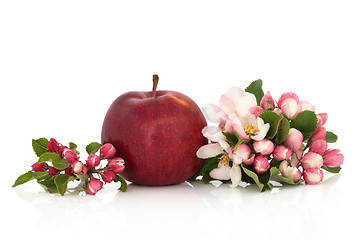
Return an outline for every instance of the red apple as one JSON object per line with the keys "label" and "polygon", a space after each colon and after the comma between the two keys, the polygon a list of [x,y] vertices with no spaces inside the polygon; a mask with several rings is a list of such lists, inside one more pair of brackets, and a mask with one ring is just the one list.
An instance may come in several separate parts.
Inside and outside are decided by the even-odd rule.
{"label": "red apple", "polygon": [[152,92],[128,92],[118,97],[111,105],[105,117],[103,125],[101,138],[102,143],[112,143],[115,147],[117,151],[116,156],[125,159],[125,169],[121,174],[125,179],[135,184],[148,185],[167,185],[180,183],[185,181],[198,171],[201,166],[203,160],[197,158],[196,153],[199,148],[208,143],[206,138],[203,137],[201,131],[206,125],[206,121],[201,111],[194,101],[183,94],[173,91],[156,91],[158,76],[154,74],[153,78],[154,84]]}

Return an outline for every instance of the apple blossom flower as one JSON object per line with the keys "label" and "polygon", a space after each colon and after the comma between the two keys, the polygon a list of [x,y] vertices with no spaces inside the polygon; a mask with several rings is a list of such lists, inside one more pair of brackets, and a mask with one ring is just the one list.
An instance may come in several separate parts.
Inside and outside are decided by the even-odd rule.
{"label": "apple blossom flower", "polygon": [[340,151],[339,149],[329,149],[327,150],[326,150],[323,156],[323,164],[330,167],[337,167],[344,163],[344,156]]}
{"label": "apple blossom flower", "polygon": [[316,115],[318,120],[317,126],[318,128],[322,126],[327,122],[328,116],[326,113],[321,113]]}
{"label": "apple blossom flower", "polygon": [[290,161],[291,165],[292,166],[299,167],[301,159],[302,159],[304,151],[303,149],[300,149],[298,150],[292,154]]}
{"label": "apple blossom flower", "polygon": [[110,170],[105,171],[102,175],[102,178],[105,183],[109,183],[113,181],[113,180],[116,176],[114,172]]}
{"label": "apple blossom flower", "polygon": [[326,135],[326,129],[324,127],[320,127],[316,129],[311,137],[310,136],[309,142],[313,142],[319,139],[325,139]]}
{"label": "apple blossom flower", "polygon": [[81,172],[83,168],[83,164],[79,161],[74,161],[72,164],[73,168],[73,172],[75,173],[79,173]]}
{"label": "apple blossom flower", "polygon": [[288,92],[283,94],[282,94],[279,99],[278,101],[278,105],[279,109],[285,99],[291,98],[295,100],[298,104],[299,103],[299,99],[297,95],[298,94],[296,94],[292,92]]}
{"label": "apple blossom flower", "polygon": [[250,147],[245,144],[241,144],[235,148],[233,152],[233,162],[236,164],[241,164],[243,162],[248,160],[250,156],[251,152],[251,151]]}
{"label": "apple blossom flower", "polygon": [[87,166],[90,167],[95,167],[99,165],[100,163],[100,157],[95,154],[90,154],[87,159],[86,162]]}
{"label": "apple blossom flower", "polygon": [[289,160],[292,154],[292,153],[289,149],[284,146],[280,145],[279,145],[275,147],[273,153],[272,153],[275,160],[280,161],[285,160]]}
{"label": "apple blossom flower", "polygon": [[266,155],[271,154],[274,150],[274,143],[268,139],[262,139],[264,140],[256,141],[253,143],[253,147],[256,153],[260,153],[262,155]]}
{"label": "apple blossom flower", "polygon": [[38,162],[34,163],[31,167],[32,167],[32,171],[36,172],[40,172],[45,171],[48,166],[49,165],[45,162],[41,162],[39,163]]}
{"label": "apple blossom flower", "polygon": [[323,159],[321,155],[313,152],[307,152],[303,157],[301,161],[301,164],[302,166],[305,170],[313,168],[320,168],[323,164]]}
{"label": "apple blossom flower", "polygon": [[309,168],[311,169],[307,169],[304,173],[304,179],[307,184],[313,185],[318,183],[322,181],[323,179],[323,171],[321,169],[317,168]]}
{"label": "apple blossom flower", "polygon": [[78,159],[78,158],[76,154],[72,149],[65,147],[62,152],[62,153],[66,160],[70,163],[72,163]]}
{"label": "apple blossom flower", "polygon": [[211,143],[206,145],[205,145],[199,148],[196,154],[198,158],[205,159],[219,155],[224,153],[224,151],[222,147],[219,143]]}
{"label": "apple blossom flower", "polygon": [[124,171],[125,167],[124,165],[125,163],[124,159],[123,159],[119,157],[115,157],[117,158],[112,158],[108,163],[108,168],[112,170],[116,173],[120,173],[120,172]]}
{"label": "apple blossom flower", "polygon": [[94,178],[90,180],[87,186],[87,192],[91,195],[93,195],[97,193],[103,186],[103,182],[101,180]]}
{"label": "apple blossom flower", "polygon": [[309,110],[310,111],[315,111],[315,107],[310,103],[307,101],[301,101],[299,102],[301,106],[301,111]]}
{"label": "apple blossom flower", "polygon": [[241,181],[241,170],[239,165],[235,164],[233,164],[232,168],[230,170],[230,176],[232,184],[229,186],[232,188],[234,188],[240,185]]}
{"label": "apple blossom flower", "polygon": [[209,104],[201,109],[203,110],[203,111],[205,115],[208,120],[215,123],[226,122],[226,121],[228,118],[227,114],[219,107],[213,104]]}
{"label": "apple blossom flower", "polygon": [[302,176],[300,171],[297,167],[289,165],[288,161],[282,161],[279,166],[279,170],[282,176],[293,179],[294,182],[296,182],[300,180],[301,176]]}
{"label": "apple blossom flower", "polygon": [[52,167],[48,170],[48,174],[52,176],[59,174],[60,170],[57,169],[53,167]]}
{"label": "apple blossom flower", "polygon": [[259,117],[257,118],[251,122],[245,125],[244,129],[246,134],[252,139],[256,141],[260,141],[264,139],[267,133],[270,128],[270,124],[268,123],[265,124],[263,119]]}
{"label": "apple blossom flower", "polygon": [[280,106],[282,113],[286,115],[289,119],[294,119],[297,115],[299,113],[302,111],[301,104],[294,99],[292,98],[288,98],[283,101],[282,102],[281,106]]}
{"label": "apple blossom flower", "polygon": [[100,157],[106,159],[110,159],[114,157],[116,152],[116,150],[114,146],[110,143],[107,143],[103,145],[100,149]]}
{"label": "apple blossom flower", "polygon": [[213,178],[213,179],[222,180],[228,180],[231,178],[230,173],[231,168],[229,164],[229,160],[231,160],[225,155],[223,155],[223,156],[219,158],[219,162],[217,166],[217,168],[215,168],[211,171],[209,172],[209,176]]}
{"label": "apple blossom flower", "polygon": [[303,137],[302,133],[298,130],[294,128],[290,128],[289,133],[285,141],[284,142],[285,146],[289,148],[292,152],[295,152],[300,149],[301,146],[303,141]]}
{"label": "apple blossom flower", "polygon": [[59,146],[60,146],[58,142],[53,138],[50,138],[49,142],[48,143],[48,149],[49,151],[54,153],[59,151]]}
{"label": "apple blossom flower", "polygon": [[263,110],[274,110],[275,106],[274,100],[273,100],[272,96],[271,96],[269,91],[267,91],[267,92],[262,98],[260,102],[260,106],[261,106]]}
{"label": "apple blossom flower", "polygon": [[243,158],[242,163],[246,165],[250,165],[253,164],[253,163],[255,159],[255,154],[251,154],[249,158],[248,159],[244,159]]}
{"label": "apple blossom flower", "polygon": [[328,146],[326,141],[322,139],[318,139],[311,143],[309,151],[310,150],[312,152],[319,153],[317,154],[323,155],[327,148],[327,146]]}
{"label": "apple blossom flower", "polygon": [[270,165],[268,159],[266,157],[259,155],[261,156],[256,156],[254,160],[254,167],[255,171],[259,174],[262,174],[266,172],[270,167]]}

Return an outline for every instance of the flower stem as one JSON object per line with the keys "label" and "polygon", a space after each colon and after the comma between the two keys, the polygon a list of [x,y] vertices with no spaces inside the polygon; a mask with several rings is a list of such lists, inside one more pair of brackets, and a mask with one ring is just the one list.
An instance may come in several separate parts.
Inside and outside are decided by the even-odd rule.
{"label": "flower stem", "polygon": [[153,82],[152,97],[155,98],[156,96],[156,89],[158,84],[159,78],[157,74],[154,74],[153,77]]}

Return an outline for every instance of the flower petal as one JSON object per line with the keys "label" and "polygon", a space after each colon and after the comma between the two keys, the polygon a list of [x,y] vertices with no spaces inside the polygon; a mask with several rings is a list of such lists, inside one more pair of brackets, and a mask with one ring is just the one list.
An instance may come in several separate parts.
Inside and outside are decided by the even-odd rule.
{"label": "flower petal", "polygon": [[226,165],[219,163],[218,167],[214,169],[209,173],[210,177],[211,177],[218,180],[229,180],[230,178],[230,173],[231,169],[229,165]]}
{"label": "flower petal", "polygon": [[221,110],[223,110],[227,115],[231,114],[235,112],[235,108],[236,106],[234,102],[228,97],[224,95],[222,95],[220,99],[220,106]]}
{"label": "flower petal", "polygon": [[219,143],[213,143],[205,145],[201,147],[200,147],[196,154],[198,158],[205,159],[216,156],[220,154],[224,153],[222,148]]}
{"label": "flower petal", "polygon": [[232,183],[230,186],[230,187],[234,188],[238,186],[240,184],[241,180],[241,170],[239,166],[240,165],[234,164],[233,165],[230,171],[230,176]]}
{"label": "flower petal", "polygon": [[271,124],[267,123],[265,124],[260,128],[259,129],[259,133],[256,135],[251,137],[253,140],[260,141],[264,139],[270,127],[270,125]]}
{"label": "flower petal", "polygon": [[[215,141],[214,138],[216,135],[216,134],[220,132],[221,134],[221,128],[216,126],[205,126],[202,130],[202,132],[203,136],[207,138],[211,141]],[[223,135],[222,133],[221,135]]]}
{"label": "flower petal", "polygon": [[239,102],[241,98],[245,97],[245,93],[241,88],[235,87],[231,87],[224,95],[232,100],[235,105],[236,106]]}
{"label": "flower petal", "polygon": [[203,110],[203,111],[205,115],[208,120],[215,123],[219,123],[221,120],[221,119],[225,113],[217,106],[213,104],[209,104],[201,109]]}

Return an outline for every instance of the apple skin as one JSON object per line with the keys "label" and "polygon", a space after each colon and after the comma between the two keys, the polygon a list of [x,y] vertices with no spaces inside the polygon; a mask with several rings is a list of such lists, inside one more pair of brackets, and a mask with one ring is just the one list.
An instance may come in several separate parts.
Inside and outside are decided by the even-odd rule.
{"label": "apple skin", "polygon": [[202,129],[207,125],[203,114],[195,102],[185,95],[174,91],[156,91],[156,98],[152,97],[152,92],[128,92],[118,97],[111,105],[105,117],[102,130],[101,139],[102,143],[112,143],[115,147],[117,151],[116,156],[125,159],[125,170],[120,175],[127,180],[133,183],[143,185],[151,185],[155,186],[177,184],[187,180],[198,171],[204,161],[196,156],[197,149],[209,142],[201,133]]}

